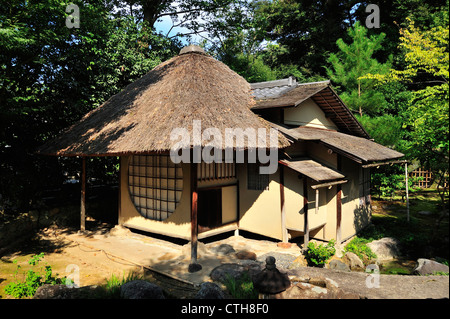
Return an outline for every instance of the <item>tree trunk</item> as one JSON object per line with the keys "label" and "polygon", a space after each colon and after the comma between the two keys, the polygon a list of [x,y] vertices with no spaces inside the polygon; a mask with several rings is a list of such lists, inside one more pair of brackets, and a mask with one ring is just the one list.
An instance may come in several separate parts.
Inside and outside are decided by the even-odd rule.
{"label": "tree trunk", "polygon": [[144,19],[145,22],[146,20],[153,29],[155,23],[156,23],[158,17],[167,1],[168,0],[142,0],[141,3],[142,3],[142,7]]}
{"label": "tree trunk", "polygon": [[361,100],[360,101],[361,97],[361,85],[359,80],[358,82],[358,99],[359,113],[361,117],[362,115]]}

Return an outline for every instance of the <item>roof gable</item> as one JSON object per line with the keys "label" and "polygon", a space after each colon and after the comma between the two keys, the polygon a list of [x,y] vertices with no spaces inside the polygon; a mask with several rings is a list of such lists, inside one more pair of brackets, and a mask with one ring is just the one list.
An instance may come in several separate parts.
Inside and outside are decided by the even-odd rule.
{"label": "roof gable", "polygon": [[[252,109],[254,111],[269,109],[295,107],[310,98],[320,107],[325,114],[325,116],[337,125],[340,131],[349,134],[366,138],[370,136],[356,119],[348,108],[332,88],[329,81],[324,81],[300,84],[297,84],[294,80],[288,88],[280,88],[286,79],[284,80],[255,83],[251,85],[256,102]],[[261,94],[264,89],[266,94]]]}

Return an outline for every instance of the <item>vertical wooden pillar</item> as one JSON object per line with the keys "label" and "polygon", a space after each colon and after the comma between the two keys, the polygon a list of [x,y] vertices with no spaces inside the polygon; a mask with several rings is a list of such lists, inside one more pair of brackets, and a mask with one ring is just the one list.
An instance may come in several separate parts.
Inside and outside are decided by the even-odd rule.
{"label": "vertical wooden pillar", "polygon": [[342,208],[342,194],[341,185],[337,185],[337,201],[336,213],[337,211],[336,220],[336,243],[340,245],[342,237],[341,230]]}
{"label": "vertical wooden pillar", "polygon": [[318,214],[319,210],[319,188],[316,188],[315,191],[315,213]]}
{"label": "vertical wooden pillar", "polygon": [[118,218],[117,223],[119,226],[119,222],[121,217],[121,202],[122,184],[121,186],[122,182],[122,157],[119,157],[119,170],[118,175],[119,173],[118,186]]}
{"label": "vertical wooden pillar", "polygon": [[304,174],[303,179],[303,192],[304,204],[303,202],[304,208],[304,249],[307,249],[307,246],[309,242],[309,234],[308,215],[308,193],[307,178]]}
{"label": "vertical wooden pillar", "polygon": [[85,231],[86,211],[86,157],[82,157],[82,161],[81,180],[81,200],[80,223],[80,227],[81,233]]}
{"label": "vertical wooden pillar", "polygon": [[281,224],[282,238],[282,242],[286,243],[288,242],[286,224],[286,217],[285,202],[284,181],[284,168],[282,164],[280,167],[280,193],[281,213]]}
{"label": "vertical wooden pillar", "polygon": [[[342,235],[341,230],[342,210],[342,189],[341,184],[337,185],[337,195],[336,193],[337,198],[336,203],[337,201],[336,214],[336,243],[339,244],[341,243]],[[341,155],[337,154],[337,170],[341,172],[342,166],[342,160]]]}
{"label": "vertical wooden pillar", "polygon": [[191,262],[189,265],[188,271],[192,273],[200,270],[203,268],[197,262],[198,225],[197,215],[198,203],[197,177],[197,163],[190,163],[190,180],[191,202]]}

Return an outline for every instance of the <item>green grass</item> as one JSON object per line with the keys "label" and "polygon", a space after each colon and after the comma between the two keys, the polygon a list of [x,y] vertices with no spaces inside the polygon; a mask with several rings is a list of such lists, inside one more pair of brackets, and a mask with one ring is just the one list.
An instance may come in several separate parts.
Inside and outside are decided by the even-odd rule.
{"label": "green grass", "polygon": [[[383,237],[394,237],[400,242],[402,253],[412,259],[423,258],[432,258],[439,257],[448,260],[449,256],[448,242],[445,242],[444,238],[449,236],[449,221],[448,217],[443,218],[438,226],[437,223],[443,209],[441,206],[441,201],[437,191],[432,189],[429,189],[413,193],[410,198],[410,222],[407,221],[406,210],[406,203],[401,201],[390,201],[374,200],[372,205],[378,207],[373,212],[371,225],[358,234],[359,242],[367,242],[379,239]],[[422,215],[418,213],[421,211],[430,211],[431,215]]]}
{"label": "green grass", "polygon": [[93,296],[93,298],[110,299],[120,299],[120,289],[122,285],[128,282],[135,280],[143,280],[143,276],[132,272],[120,278],[113,273],[109,279],[107,279],[106,284],[101,286],[97,292],[97,296]]}
{"label": "green grass", "polygon": [[233,298],[238,299],[258,299],[258,295],[259,295],[258,291],[254,288],[253,283],[249,275],[246,271],[240,278],[236,279],[228,275],[225,277],[224,284],[229,292]]}

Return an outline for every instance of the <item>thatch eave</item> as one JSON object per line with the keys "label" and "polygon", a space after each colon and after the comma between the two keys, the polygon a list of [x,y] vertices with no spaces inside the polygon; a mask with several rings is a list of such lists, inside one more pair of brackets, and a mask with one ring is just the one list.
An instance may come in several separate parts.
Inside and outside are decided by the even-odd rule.
{"label": "thatch eave", "polygon": [[[222,63],[207,55],[196,52],[189,52],[177,56],[161,64],[138,80],[130,84],[123,90],[109,99],[99,107],[85,115],[81,120],[70,127],[61,134],[38,149],[37,154],[63,156],[117,156],[127,154],[140,154],[152,152],[162,152],[170,150],[175,144],[170,137],[173,130],[179,128],[184,129],[193,137],[193,121],[201,120],[202,134],[206,128],[215,128],[224,135],[226,129],[255,129],[264,128],[269,132],[270,125],[250,110],[255,103],[251,93],[251,87],[245,80]],[[278,137],[278,148],[289,147],[289,141],[279,132]],[[235,145],[241,148],[251,148],[259,146],[248,141],[245,145]],[[189,146],[207,146],[208,142],[202,140],[200,145],[192,140]],[[265,140],[269,141],[269,133]]]}

